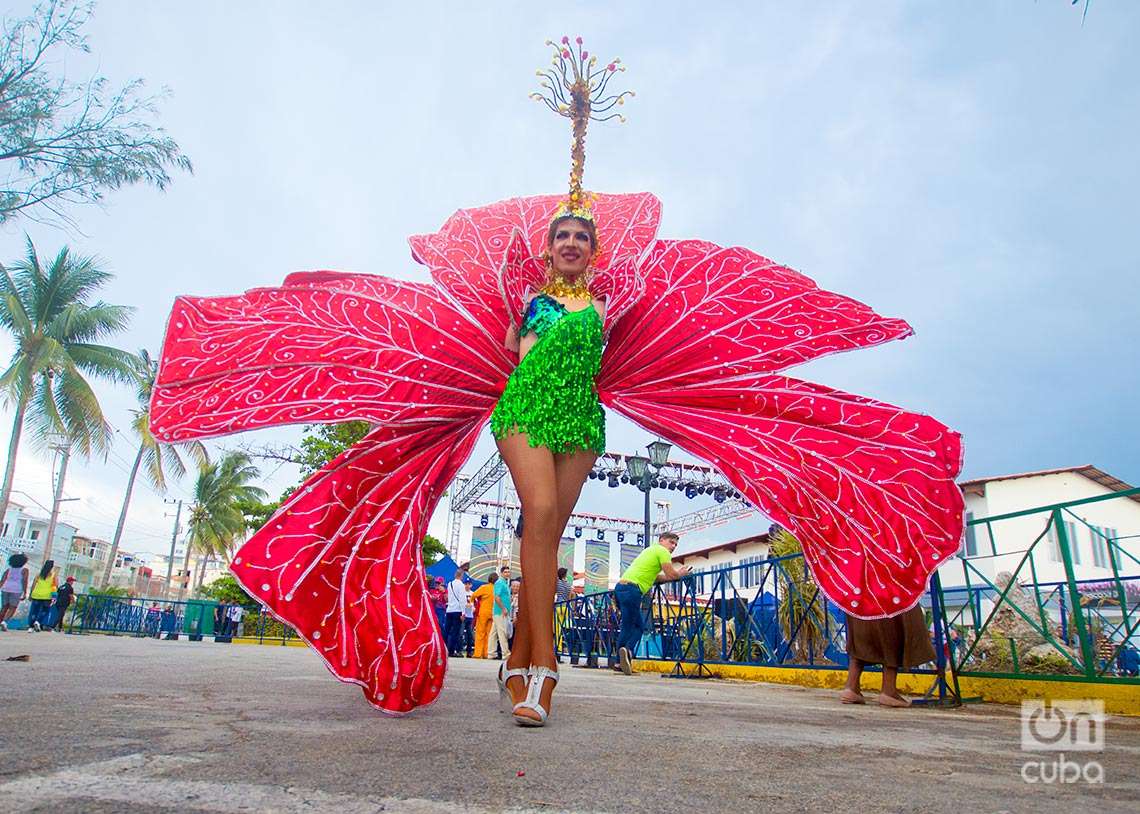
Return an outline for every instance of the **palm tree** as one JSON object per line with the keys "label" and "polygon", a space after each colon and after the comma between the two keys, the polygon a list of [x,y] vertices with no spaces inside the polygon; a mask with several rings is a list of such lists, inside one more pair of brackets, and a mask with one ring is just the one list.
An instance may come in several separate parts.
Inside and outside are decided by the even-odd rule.
{"label": "palm tree", "polygon": [[[192,552],[198,552],[201,562],[209,563],[214,558],[229,556],[234,546],[244,538],[247,523],[241,508],[250,501],[264,501],[267,495],[263,489],[249,484],[261,474],[244,452],[227,452],[219,461],[200,466],[194,489],[194,503],[190,510],[187,541],[183,572],[188,570]],[[179,600],[183,598],[185,590],[185,586],[180,589]],[[204,567],[199,567],[199,581]]]}
{"label": "palm tree", "polygon": [[[785,639],[801,660],[810,653],[823,654],[827,644],[824,632],[825,598],[807,570],[799,540],[787,530],[780,528],[770,534],[769,556],[775,558],[789,557],[779,563],[777,571],[783,594],[778,606],[777,616]],[[799,558],[789,556],[800,553]]]}
{"label": "palm tree", "polygon": [[147,350],[143,349],[134,357],[132,373],[139,407],[131,411],[133,415],[131,426],[140,443],[129,476],[121,509],[101,583],[104,587],[109,583],[117,555],[136,478],[140,468],[145,466],[144,475],[157,492],[165,492],[168,472],[177,480],[185,475],[186,469],[179,453],[180,449],[187,452],[200,467],[209,462],[205,446],[196,441],[173,445],[158,442],[150,431],[150,401],[158,369],[158,362],[152,358]]}
{"label": "palm tree", "polygon": [[126,328],[133,308],[89,300],[113,275],[98,269],[95,258],[75,256],[64,246],[45,269],[29,238],[25,257],[9,269],[0,266],[0,325],[14,337],[16,347],[8,366],[0,376],[0,391],[14,407],[14,418],[0,500],[0,518],[7,512],[19,444],[26,420],[33,428],[33,443],[42,448],[49,434],[63,434],[82,456],[108,449],[111,431],[86,375],[121,383],[130,380],[133,354],[97,342]]}

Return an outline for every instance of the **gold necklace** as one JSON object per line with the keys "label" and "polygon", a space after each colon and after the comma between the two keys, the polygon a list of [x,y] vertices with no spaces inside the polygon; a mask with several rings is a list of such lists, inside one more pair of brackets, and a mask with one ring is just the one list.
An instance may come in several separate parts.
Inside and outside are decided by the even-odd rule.
{"label": "gold necklace", "polygon": [[588,275],[583,274],[572,284],[559,275],[551,275],[546,284],[541,288],[539,292],[558,298],[564,298],[576,300],[588,300],[592,298],[588,285]]}

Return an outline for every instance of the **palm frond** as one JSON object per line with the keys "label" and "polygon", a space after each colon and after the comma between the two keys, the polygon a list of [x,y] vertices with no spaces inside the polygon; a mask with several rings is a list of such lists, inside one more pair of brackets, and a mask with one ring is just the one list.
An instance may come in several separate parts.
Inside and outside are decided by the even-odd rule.
{"label": "palm frond", "polygon": [[109,448],[113,431],[104,416],[96,395],[84,377],[75,369],[61,372],[56,377],[56,400],[63,418],[67,433],[73,445],[85,456],[89,456],[93,450],[103,451]]}
{"label": "palm frond", "polygon": [[66,434],[66,426],[57,402],[54,390],[47,375],[38,375],[31,381],[32,391],[27,417],[30,439],[33,447],[41,451],[47,449],[52,434]]}
{"label": "palm frond", "polygon": [[111,305],[101,301],[90,305],[83,303],[71,303],[61,310],[45,325],[44,332],[68,344],[92,342],[121,331],[128,327],[135,309],[131,306]]}
{"label": "palm frond", "polygon": [[134,355],[133,368],[133,376],[136,389],[136,397],[142,411],[149,412],[149,405],[157,375],[158,361],[152,358],[146,349],[141,349]]}
{"label": "palm frond", "polygon": [[[13,290],[4,290],[0,299],[0,323],[19,341],[35,333],[35,327],[17,291]],[[6,289],[10,284],[9,278],[5,284]]]}
{"label": "palm frond", "polygon": [[69,342],[65,346],[65,350],[74,365],[84,372],[115,382],[129,382],[135,379],[135,356],[129,352],[108,346]]}
{"label": "palm frond", "polygon": [[25,302],[34,305],[34,321],[40,325],[47,325],[72,303],[81,302],[109,281],[112,275],[99,269],[93,257],[73,256],[67,247],[61,248],[45,272],[29,238],[26,258],[14,266],[17,285],[26,293]]}
{"label": "palm frond", "polygon": [[143,452],[142,463],[143,473],[149,483],[159,492],[165,492],[166,488],[165,463],[162,454],[163,450],[158,444],[141,441],[140,446]]}
{"label": "palm frond", "polygon": [[26,396],[30,397],[32,391],[30,373],[30,366],[27,359],[17,355],[10,366],[0,375],[0,391],[8,402],[12,404],[19,404]]}
{"label": "palm frond", "polygon": [[26,239],[25,256],[0,274],[0,323],[14,335],[17,347],[9,367],[0,378],[0,386],[9,398],[28,399],[28,419],[33,445],[43,448],[49,433],[66,433],[76,450],[84,455],[108,447],[111,431],[85,374],[115,381],[130,380],[133,355],[95,342],[126,327],[133,309],[101,302],[88,303],[94,294],[112,278],[93,257],[78,256],[63,246],[45,268],[30,238]]}

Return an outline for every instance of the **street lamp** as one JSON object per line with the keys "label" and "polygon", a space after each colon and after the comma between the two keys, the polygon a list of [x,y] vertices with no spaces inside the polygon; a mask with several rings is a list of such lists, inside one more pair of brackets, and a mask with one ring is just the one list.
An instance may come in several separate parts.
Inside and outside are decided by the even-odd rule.
{"label": "street lamp", "polygon": [[626,467],[630,482],[643,492],[645,496],[644,509],[644,545],[649,546],[651,533],[650,495],[653,482],[660,471],[667,463],[672,444],[660,440],[650,443],[647,447],[650,458],[638,455],[626,456]]}

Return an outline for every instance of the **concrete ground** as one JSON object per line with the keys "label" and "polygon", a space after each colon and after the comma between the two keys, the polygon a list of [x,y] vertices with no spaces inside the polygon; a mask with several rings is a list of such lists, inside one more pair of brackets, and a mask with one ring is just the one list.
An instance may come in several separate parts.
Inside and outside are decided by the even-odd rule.
{"label": "concrete ground", "polygon": [[[497,704],[492,661],[454,660],[442,698],[428,709],[404,718],[386,718],[369,707],[356,687],[337,683],[307,649],[10,632],[0,634],[0,811],[39,812],[392,812],[587,811],[972,812],[1140,812],[1140,720],[1112,718],[1106,726],[1106,751],[1091,755],[1104,766],[1104,785],[1025,783],[1022,764],[1042,757],[1021,751],[1017,709],[983,705],[947,710],[840,706],[832,692],[772,685],[625,676],[565,666],[552,721],[544,730],[517,729]],[[28,663],[2,660],[20,653],[32,656]]]}

